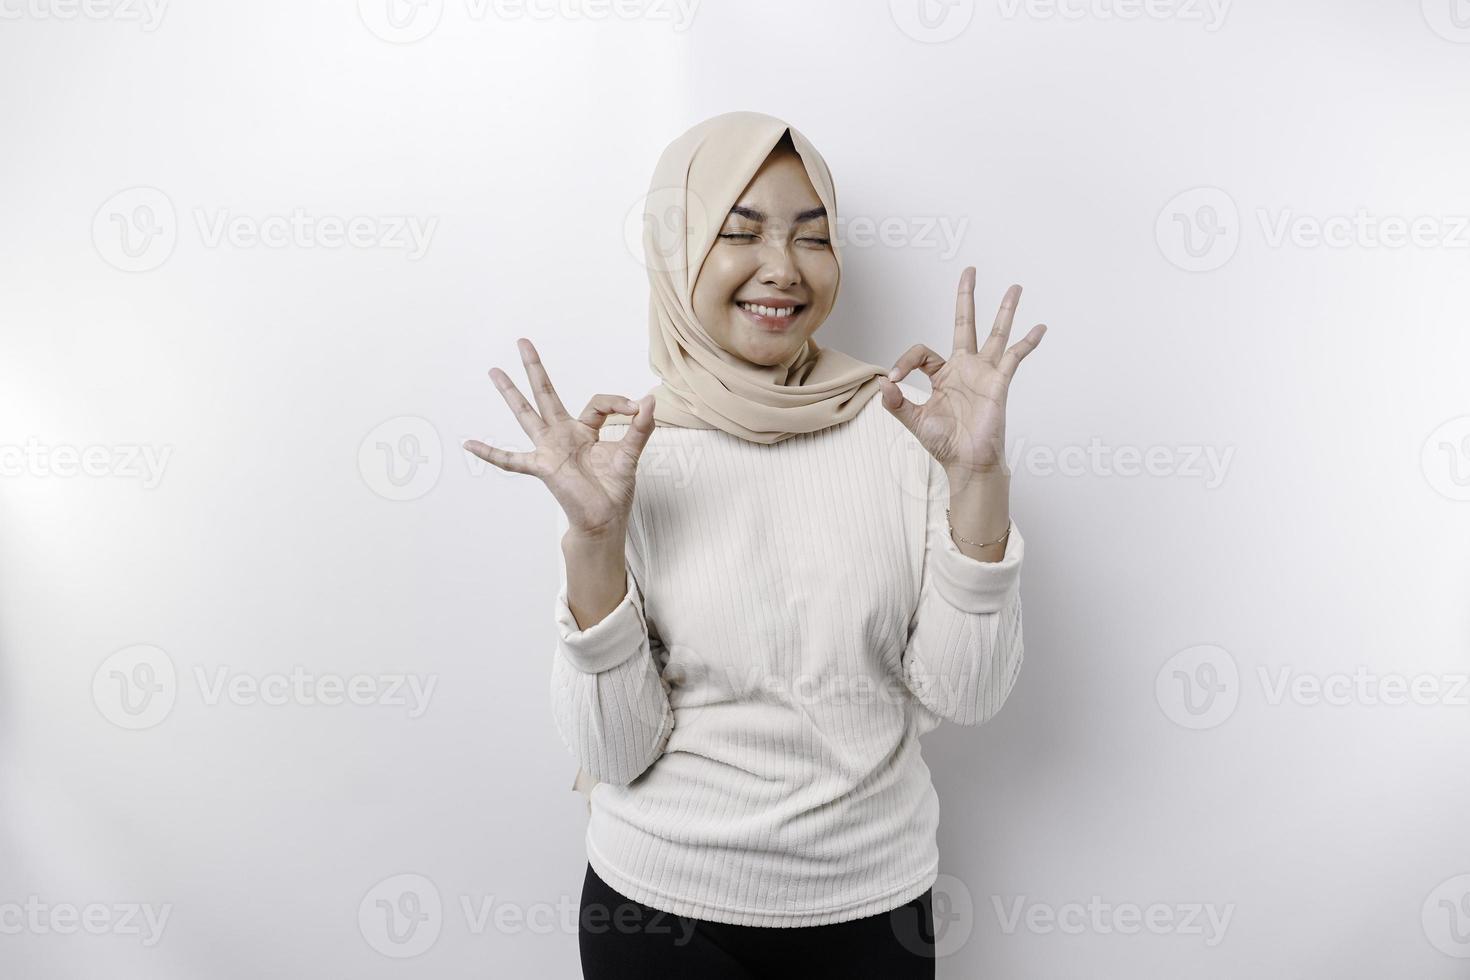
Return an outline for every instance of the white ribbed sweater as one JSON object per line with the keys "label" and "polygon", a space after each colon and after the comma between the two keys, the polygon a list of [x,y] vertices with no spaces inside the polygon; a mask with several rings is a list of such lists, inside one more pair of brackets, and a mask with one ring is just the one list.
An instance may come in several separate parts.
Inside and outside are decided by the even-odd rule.
{"label": "white ribbed sweater", "polygon": [[[922,894],[937,879],[939,803],[917,738],[944,720],[974,726],[996,715],[1012,688],[1024,657],[1019,579],[1024,543],[1013,521],[1003,560],[983,563],[960,553],[947,528],[948,483],[944,471],[874,395],[853,420],[766,447],[716,430],[657,427],[641,455],[627,543],[628,592],[605,619],[580,632],[567,604],[565,564],[555,608],[557,639],[551,678],[552,709],[559,734],[586,773],[595,779],[585,843],[589,864],[612,888],[644,904],[679,915],[741,925],[795,927],[844,921],[891,910]],[[601,438],[622,439],[628,426],[608,424]],[[909,399],[923,402],[925,393],[904,384]]]}

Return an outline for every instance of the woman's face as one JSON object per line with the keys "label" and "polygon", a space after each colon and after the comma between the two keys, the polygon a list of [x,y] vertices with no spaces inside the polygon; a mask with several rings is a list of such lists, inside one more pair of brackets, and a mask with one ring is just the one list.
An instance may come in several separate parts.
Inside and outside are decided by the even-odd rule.
{"label": "woman's face", "polygon": [[[753,177],[729,213],[699,273],[692,297],[695,315],[708,334],[726,350],[759,365],[776,365],[794,354],[822,323],[834,305],[839,275],[825,211],[798,155],[788,151],[772,153]],[[767,308],[763,312],[752,309],[751,304]]]}

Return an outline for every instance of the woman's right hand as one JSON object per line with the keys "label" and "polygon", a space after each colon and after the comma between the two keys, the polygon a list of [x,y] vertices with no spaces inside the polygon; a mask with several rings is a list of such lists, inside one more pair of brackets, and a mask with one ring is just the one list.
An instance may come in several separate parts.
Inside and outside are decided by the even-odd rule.
{"label": "woman's right hand", "polygon": [[[505,372],[495,367],[488,373],[536,448],[529,452],[511,452],[469,439],[462,446],[481,459],[507,471],[530,474],[542,480],[566,513],[571,532],[594,537],[615,531],[620,541],[626,530],[633,499],[638,459],[654,427],[652,393],[637,401],[609,394],[594,394],[579,418],[571,417],[560,400],[532,343],[526,338],[518,338],[518,345],[538,408],[533,408]],[[635,415],[623,439],[601,442],[599,432],[609,413]]]}

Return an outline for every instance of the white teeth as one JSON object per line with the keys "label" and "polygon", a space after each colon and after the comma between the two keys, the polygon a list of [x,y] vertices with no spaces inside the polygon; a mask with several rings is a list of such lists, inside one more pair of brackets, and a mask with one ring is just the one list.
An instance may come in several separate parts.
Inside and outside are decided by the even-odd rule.
{"label": "white teeth", "polygon": [[760,315],[782,317],[792,315],[795,311],[796,307],[779,308],[773,308],[742,302],[737,304],[743,309]]}

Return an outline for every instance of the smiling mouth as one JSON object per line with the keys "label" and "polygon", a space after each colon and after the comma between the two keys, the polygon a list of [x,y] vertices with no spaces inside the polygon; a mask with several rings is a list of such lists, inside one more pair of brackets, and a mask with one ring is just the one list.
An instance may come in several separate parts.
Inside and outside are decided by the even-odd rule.
{"label": "smiling mouth", "polygon": [[737,301],[733,304],[745,315],[758,325],[766,329],[775,330],[782,330],[794,323],[807,306],[803,304],[795,304],[785,307],[775,308]]}

